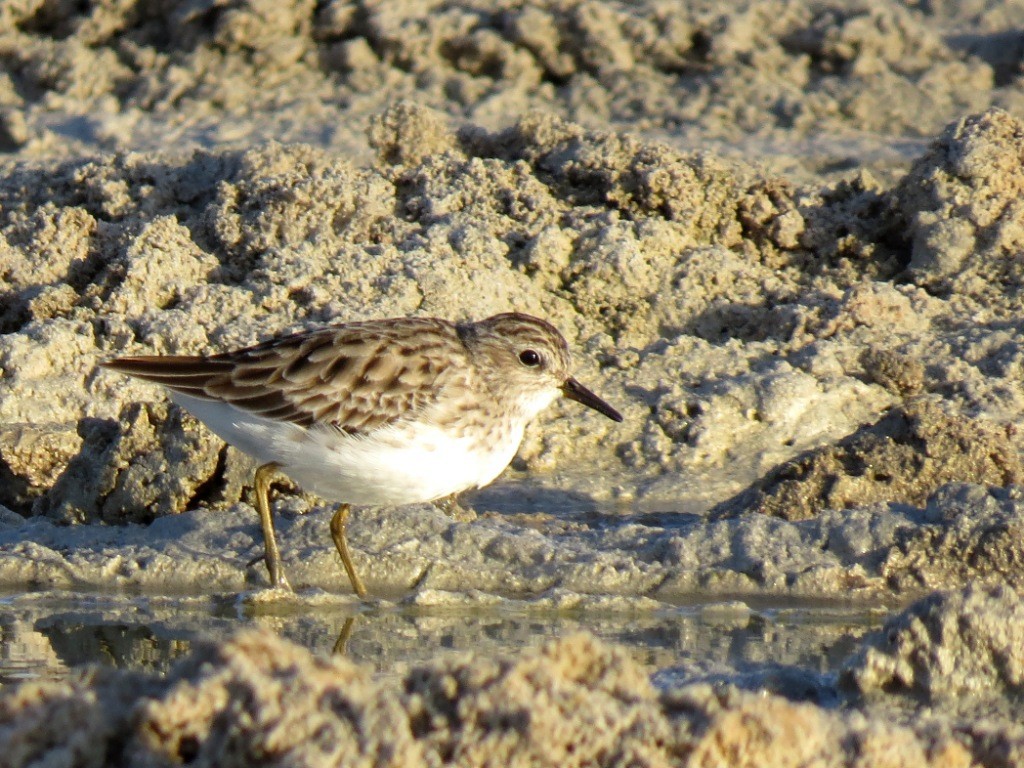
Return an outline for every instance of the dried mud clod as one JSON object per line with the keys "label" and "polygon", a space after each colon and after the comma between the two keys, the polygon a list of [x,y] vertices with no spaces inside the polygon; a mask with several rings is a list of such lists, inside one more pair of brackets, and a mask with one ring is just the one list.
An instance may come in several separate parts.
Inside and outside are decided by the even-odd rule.
{"label": "dried mud clod", "polygon": [[29,424],[21,423],[0,426],[0,504],[12,510],[26,515],[31,512],[33,502],[48,492],[74,456],[78,454],[83,440],[72,424]]}
{"label": "dried mud clod", "polygon": [[181,512],[214,494],[212,486],[222,481],[224,447],[180,409],[167,403],[128,405],[122,415],[121,425],[105,420],[84,420],[79,429],[83,449],[68,464],[47,495],[36,500],[32,512],[64,522],[146,523],[160,515]]}
{"label": "dried mud clod", "polygon": [[76,670],[67,680],[31,682],[12,688],[6,685],[0,699],[0,741],[4,746],[0,764],[10,768],[51,763],[77,768],[98,767],[115,760],[131,723],[134,709],[140,699],[157,694],[164,687],[160,681],[144,675],[97,667]]}
{"label": "dried mud clod", "polygon": [[911,594],[925,590],[947,589],[954,585],[973,584],[997,584],[1024,591],[1024,506],[1019,485],[1006,488],[952,484],[940,488],[929,500],[922,512],[922,525],[899,531],[879,565],[879,572],[891,590]]}
{"label": "dried mud clod", "polygon": [[123,765],[194,765],[243,766],[256,764],[313,766],[347,764],[371,764],[375,756],[381,765],[425,764],[423,751],[412,737],[408,721],[397,698],[373,680],[368,672],[342,658],[321,660],[267,632],[243,632],[224,644],[197,652],[169,675],[160,696],[138,702],[134,726],[120,737],[125,741]]}
{"label": "dried mud clod", "polygon": [[845,664],[840,676],[840,685],[865,697],[896,694],[913,697],[932,703],[964,701],[974,697],[1021,696],[1024,692],[1024,600],[1019,592],[1004,584],[990,587],[970,586],[960,591],[935,593],[919,601],[888,621],[882,630],[866,639],[864,647]]}
{"label": "dried mud clod", "polygon": [[[225,5],[132,7],[109,1],[84,10],[72,3],[17,3],[0,6],[0,50],[13,80],[10,110],[33,118],[36,103],[117,103],[124,112],[170,112],[188,104],[200,135],[210,118],[211,104],[254,121],[283,104],[308,108],[310,121],[324,121],[324,111],[309,104],[325,98],[346,105],[373,98],[377,109],[395,94],[414,94],[420,100],[480,120],[542,108],[560,110],[566,117],[623,126],[639,124],[671,130],[696,123],[704,135],[726,138],[786,131],[798,136],[849,130],[924,135],[960,113],[989,106],[999,77],[1011,84],[1015,63],[1007,51],[973,56],[966,44],[949,42],[944,29],[978,23],[969,9],[950,19],[946,7],[919,10],[883,0],[812,5],[772,0],[714,9],[685,4],[669,7],[659,2],[463,1],[415,5],[251,1]],[[7,144],[16,148],[35,138],[41,128],[10,118]],[[251,124],[250,133],[267,135]]]}
{"label": "dried mud clod", "polygon": [[724,517],[740,511],[752,511],[792,520],[808,519],[827,509],[843,509],[881,501],[923,506],[930,495],[943,484],[958,482],[977,482],[1003,486],[1024,480],[1024,463],[1009,439],[1006,428],[978,419],[952,414],[932,399],[914,399],[893,409],[876,424],[863,428],[834,445],[811,450],[777,468],[751,488],[716,507],[713,514]]}
{"label": "dried mud clod", "polygon": [[906,228],[911,251],[909,273],[915,282],[941,295],[957,294],[975,299],[990,309],[1019,310],[1019,292],[1024,283],[1024,269],[1019,254],[1024,241],[1024,121],[1007,112],[995,109],[959,120],[948,128],[893,191],[894,205]]}
{"label": "dried mud clod", "polygon": [[886,720],[826,710],[773,695],[698,684],[657,694],[643,669],[624,650],[583,635],[569,637],[507,659],[473,657],[438,661],[410,670],[397,685],[376,680],[368,671],[342,658],[320,659],[266,631],[244,631],[218,646],[196,651],[163,680],[120,672],[89,673],[65,682],[23,685],[0,694],[0,732],[5,744],[4,765],[59,763],[63,765],[155,768],[182,764],[228,768],[245,766],[422,765],[474,765],[524,768],[645,765],[652,768],[735,764],[740,754],[748,764],[850,766],[877,764],[882,757],[899,765],[967,766],[966,751],[946,734],[922,736]]}

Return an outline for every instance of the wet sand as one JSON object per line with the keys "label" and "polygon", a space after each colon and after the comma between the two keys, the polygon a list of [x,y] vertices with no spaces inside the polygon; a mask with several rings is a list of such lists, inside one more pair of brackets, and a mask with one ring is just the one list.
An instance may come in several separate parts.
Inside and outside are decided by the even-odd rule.
{"label": "wet sand", "polygon": [[[1024,229],[1024,3],[980,2],[921,11],[896,3],[750,2],[727,11],[652,2],[350,4],[248,0],[223,5],[25,4],[0,8],[0,533],[0,588],[8,597],[4,654],[34,642],[54,594],[130,612],[149,599],[187,615],[192,600],[241,605],[243,632],[207,646],[196,641],[167,668],[77,670],[0,692],[0,766],[42,759],[76,765],[412,763],[482,765],[852,764],[1015,765],[1024,749],[1019,715],[1024,513],[1020,318]],[[297,599],[268,591],[249,485],[252,466],[148,385],[96,370],[97,360],[123,353],[184,354],[225,349],[320,323],[411,314],[473,319],[514,308],[551,319],[577,350],[578,377],[624,412],[622,425],[565,403],[534,424],[504,481],[467,498],[476,518],[455,521],[429,505],[355,512],[348,536],[375,602],[365,609],[350,597],[327,531],[329,506],[286,486],[275,495],[282,551]],[[787,685],[769,683],[774,671],[731,668],[709,680],[700,659],[638,654],[559,624],[555,639],[461,646],[466,654],[418,655],[396,674],[305,650],[249,617],[401,610],[652,617],[697,600],[749,618],[758,602],[817,600],[893,612],[880,634],[849,632],[850,652],[827,670],[791,667]]]}

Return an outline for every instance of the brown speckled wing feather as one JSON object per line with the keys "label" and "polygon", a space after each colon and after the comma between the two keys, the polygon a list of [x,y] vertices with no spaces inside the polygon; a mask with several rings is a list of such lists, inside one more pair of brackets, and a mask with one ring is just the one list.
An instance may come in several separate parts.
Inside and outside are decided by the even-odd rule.
{"label": "brown speckled wing feather", "polygon": [[407,417],[428,407],[445,387],[464,385],[465,365],[451,365],[453,359],[462,361],[465,351],[452,324],[432,319],[404,319],[385,323],[377,321],[341,325],[282,337],[245,349],[208,357],[126,357],[104,363],[104,367],[156,383],[190,397],[226,402],[263,417],[308,426],[324,422],[352,434],[365,433]]}

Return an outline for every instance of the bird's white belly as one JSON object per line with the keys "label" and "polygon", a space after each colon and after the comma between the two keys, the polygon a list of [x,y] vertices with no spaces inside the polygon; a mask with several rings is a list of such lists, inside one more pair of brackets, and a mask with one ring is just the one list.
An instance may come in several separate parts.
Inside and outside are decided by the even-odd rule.
{"label": "bird's white belly", "polygon": [[474,438],[454,437],[432,424],[418,423],[397,428],[385,427],[366,436],[352,436],[328,427],[305,428],[292,424],[264,419],[223,403],[197,399],[175,393],[174,400],[187,409],[221,438],[263,463],[274,462],[280,465],[281,471],[305,489],[331,500],[359,505],[396,505],[429,501],[468,489],[487,485],[505,469],[514,456],[522,439],[522,426],[513,428],[504,440],[481,441]]}

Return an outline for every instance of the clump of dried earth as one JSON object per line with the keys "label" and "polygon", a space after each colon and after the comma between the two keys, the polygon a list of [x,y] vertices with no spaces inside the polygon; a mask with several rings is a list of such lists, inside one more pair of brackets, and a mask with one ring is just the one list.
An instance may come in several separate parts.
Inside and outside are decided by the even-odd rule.
{"label": "clump of dried earth", "polygon": [[[742,755],[743,764],[851,766],[869,764],[967,766],[986,755],[987,744],[980,733],[976,743],[891,722],[881,714],[842,713],[772,695],[696,684],[660,692],[651,685],[647,671],[625,652],[581,635],[554,641],[512,659],[467,658],[415,667],[397,684],[383,684],[343,658],[319,659],[267,632],[247,631],[178,665],[167,678],[94,670],[60,683],[31,683],[0,696],[0,733],[5,737],[7,765],[28,765],[34,761],[60,759],[64,765],[99,765],[89,755],[100,755],[107,766],[244,765],[249,764],[323,766],[338,764],[564,766],[605,765],[700,766],[730,763]],[[1014,757],[1021,754],[1021,735],[1002,747]]]}

